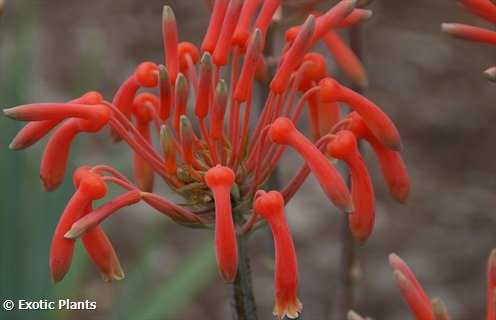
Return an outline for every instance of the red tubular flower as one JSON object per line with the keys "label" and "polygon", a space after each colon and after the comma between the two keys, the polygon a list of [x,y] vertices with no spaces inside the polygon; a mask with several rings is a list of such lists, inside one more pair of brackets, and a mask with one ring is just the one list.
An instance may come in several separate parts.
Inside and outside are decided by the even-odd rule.
{"label": "red tubular flower", "polygon": [[165,66],[161,65],[159,67],[159,78],[160,100],[160,105],[159,116],[162,121],[167,121],[170,115],[170,112],[172,100],[172,88],[169,75]]}
{"label": "red tubular flower", "polygon": [[460,0],[459,2],[465,7],[473,13],[492,23],[496,23],[496,5],[492,2],[488,0]]}
{"label": "red tubular flower", "polygon": [[313,37],[312,44],[319,40],[322,36],[330,30],[336,27],[351,13],[355,6],[357,2],[356,0],[342,0],[324,14],[318,17],[316,22],[315,33]]}
{"label": "red tubular flower", "polygon": [[265,0],[258,16],[255,23],[255,28],[260,30],[262,34],[264,39],[269,26],[276,11],[281,4],[283,0]]}
{"label": "red tubular flower", "polygon": [[[347,17],[350,16],[353,11],[357,1],[355,0],[343,0],[339,2],[325,13],[317,17],[316,21],[315,32],[311,42],[312,46],[320,39],[330,30],[350,23],[350,21],[345,22]],[[289,29],[286,33],[286,41],[292,42],[301,27],[299,26]],[[350,17],[350,19],[357,19],[354,17]]]}
{"label": "red tubular flower", "polygon": [[275,251],[275,296],[276,300],[273,313],[280,319],[287,317],[292,319],[297,318],[302,309],[302,305],[297,297],[298,283],[298,269],[295,249],[293,241],[284,213],[284,203],[283,196],[278,191],[271,191],[267,193],[263,191],[257,191],[258,196],[255,201],[254,206],[254,211],[259,215],[266,219],[271,229],[274,241]]}
{"label": "red tubular flower", "polygon": [[359,139],[365,139],[370,144],[374,151],[379,162],[382,174],[392,196],[401,203],[405,203],[407,201],[410,190],[410,181],[406,167],[406,166],[399,152],[390,150],[378,141],[364,122],[361,116],[357,112],[353,112],[348,115],[348,121],[347,129],[352,131]]}
{"label": "red tubular flower", "polygon": [[248,45],[247,51],[244,60],[240,75],[235,88],[233,96],[236,101],[243,102],[247,101],[251,93],[251,86],[246,84],[252,83],[256,72],[259,59],[263,49],[263,42],[262,35],[259,29],[256,29],[252,35]]}
{"label": "red tubular flower", "polygon": [[158,66],[152,62],[143,62],[137,67],[135,72],[120,86],[113,99],[112,104],[116,106],[121,112],[129,118],[132,112],[133,104],[135,96],[140,87],[148,87],[146,88],[156,87],[158,83]]}
{"label": "red tubular flower", "polygon": [[221,79],[217,85],[214,99],[212,117],[211,116],[210,133],[212,139],[216,140],[220,140],[223,135],[223,127],[224,119],[227,103],[227,86],[225,82]]}
{"label": "red tubular flower", "polygon": [[[122,280],[125,276],[116,253],[110,241],[100,226],[96,226],[89,230],[81,239],[87,253],[100,271],[104,281]],[[89,205],[86,210],[85,214],[86,214],[92,211],[91,205]]]}
{"label": "red tubular flower", "polygon": [[84,169],[75,172],[75,180],[79,180],[77,184],[77,190],[67,205],[62,214],[53,236],[50,252],[50,268],[53,281],[56,282],[61,281],[69,269],[72,259],[74,248],[74,240],[65,238],[64,234],[70,229],[71,225],[85,213],[85,211],[92,201],[102,198],[106,195],[107,191],[106,185],[100,177]]}
{"label": "red tubular flower", "polygon": [[163,44],[164,50],[164,60],[166,64],[169,74],[171,78],[172,82],[175,82],[179,69],[178,42],[178,35],[176,21],[175,16],[172,9],[168,6],[163,6],[162,23]]}
{"label": "red tubular flower", "polygon": [[442,31],[459,38],[471,41],[492,44],[496,44],[496,32],[492,31],[482,28],[464,24],[454,23],[442,23]]}
{"label": "red tubular flower", "polygon": [[[150,127],[150,123],[153,119],[156,112],[159,108],[159,100],[155,95],[148,93],[142,93],[136,97],[134,104],[134,111],[133,113],[136,119],[136,129],[148,143],[151,143]],[[154,177],[152,168],[146,160],[138,153],[134,151],[134,175],[140,189],[149,192],[153,189]]]}
{"label": "red tubular flower", "polygon": [[[339,110],[336,103],[332,103],[322,102],[318,95],[311,95],[308,99],[308,112],[311,132],[314,140],[318,140],[322,136],[328,133],[331,128],[338,122],[340,117]],[[327,76],[326,62],[323,56],[314,52],[310,52],[305,55],[303,59],[301,80],[299,84],[299,90],[305,92],[311,88],[314,83],[318,82],[322,79]]]}
{"label": "red tubular flower", "polygon": [[301,81],[299,85],[299,90],[304,92],[311,88],[313,82],[318,82],[322,79],[327,76],[327,68],[325,58],[321,55],[315,52],[311,52],[306,54],[303,58],[303,62],[300,68],[303,68],[303,72]]}
{"label": "red tubular flower", "polygon": [[358,242],[363,243],[366,241],[372,232],[375,218],[375,206],[374,193],[371,180],[364,162],[359,152],[356,139],[352,132],[345,130],[337,133],[335,137],[327,145],[327,151],[331,156],[345,161],[349,169],[351,180],[351,189],[355,211],[349,215],[350,228],[354,237]]}
{"label": "red tubular flower", "polygon": [[340,68],[346,75],[350,80],[361,87],[365,87],[368,85],[368,81],[366,73],[364,68],[362,64],[358,58],[354,53],[344,42],[337,33],[330,31],[323,36],[323,41],[326,46],[331,53],[336,63]]}
{"label": "red tubular flower", "polygon": [[180,120],[181,116],[185,114],[188,100],[189,88],[188,83],[186,79],[182,73],[179,73],[176,80],[175,89],[175,110],[173,126],[174,130],[179,134],[179,130]]}
{"label": "red tubular flower", "polygon": [[63,123],[61,127],[57,129],[49,141],[45,149],[40,166],[40,177],[46,190],[51,191],[55,190],[63,181],[68,161],[71,144],[76,135],[82,132],[97,132],[108,123],[110,116],[110,111],[105,106],[100,105],[96,106],[87,106],[88,110],[98,107],[92,116],[93,119],[70,119]]}
{"label": "red tubular flower", "polygon": [[487,309],[486,320],[494,320],[496,317],[496,249],[493,249],[489,257],[487,265]]}
{"label": "red tubular flower", "polygon": [[180,140],[182,152],[182,157],[184,161],[188,166],[192,166],[194,161],[193,148],[193,139],[194,134],[193,129],[189,120],[185,115],[182,115],[180,119]]}
{"label": "red tubular flower", "polygon": [[345,212],[353,212],[353,203],[344,181],[337,171],[329,162],[321,152],[304,136],[297,130],[290,119],[281,117],[277,119],[271,126],[269,131],[269,135],[274,142],[280,144],[289,145],[299,153],[303,157],[318,181],[321,187],[327,196],[337,207]]}
{"label": "red tubular flower", "polygon": [[217,41],[223,25],[224,17],[230,0],[215,0],[215,1],[207,32],[203,40],[202,46],[202,50],[210,53],[211,54],[213,53],[216,47]]}
{"label": "red tubular flower", "polygon": [[207,51],[203,56],[201,60],[200,69],[200,75],[198,85],[198,91],[195,109],[196,116],[200,119],[204,119],[208,115],[210,99],[211,99],[210,94],[212,86],[213,76],[213,68],[212,59],[211,55]]}
{"label": "red tubular flower", "polygon": [[339,29],[340,28],[347,28],[362,23],[362,22],[371,18],[373,13],[369,10],[357,8],[356,8],[338,24]]}
{"label": "red tubular flower", "polygon": [[[9,148],[13,150],[20,150],[28,147],[36,143],[61,122],[63,120],[58,120],[48,120],[34,121],[29,123],[23,128],[19,131],[10,144]],[[74,104],[85,104],[92,105],[101,104],[103,98],[100,93],[95,91],[91,91],[76,99],[69,102],[69,103]]]}
{"label": "red tubular flower", "polygon": [[217,262],[220,273],[226,282],[234,281],[237,272],[238,260],[237,246],[235,230],[233,221],[230,194],[231,189],[234,183],[235,177],[234,173],[230,168],[217,165],[206,172],[205,177],[205,181],[207,185],[212,191],[215,203],[215,242]]}
{"label": "red tubular flower", "polygon": [[[482,28],[464,24],[452,23],[443,23],[441,26],[441,30],[455,37],[467,40],[472,41],[496,45],[496,32]],[[491,23],[496,23],[496,3],[491,0],[459,0],[460,4],[474,14],[482,18]],[[493,82],[496,78],[496,71],[494,67],[488,69],[484,72],[484,76],[489,80]]]}
{"label": "red tubular flower", "polygon": [[[232,44],[237,46],[241,48],[245,48],[247,42],[250,36],[250,32],[249,30],[250,24],[255,13],[258,8],[262,2],[262,0],[245,0],[243,4],[236,28],[233,35],[232,40]],[[260,31],[260,38],[262,35]]]}
{"label": "red tubular flower", "polygon": [[434,320],[433,308],[430,300],[413,273],[404,261],[395,254],[390,254],[389,259],[390,264],[394,271],[394,275],[403,297],[412,312],[415,316],[417,320]]}
{"label": "red tubular flower", "polygon": [[243,2],[242,0],[230,0],[226,12],[220,33],[219,37],[212,55],[214,63],[218,66],[222,66],[226,64],[228,59],[229,54],[231,50],[232,38],[241,10]]}
{"label": "red tubular flower", "polygon": [[123,194],[116,197],[109,202],[101,206],[95,210],[85,215],[70,225],[70,227],[64,235],[65,238],[70,239],[75,239],[88,232],[99,225],[105,219],[118,210],[124,207],[134,205],[142,199],[142,192],[136,189],[135,190],[131,190]]}
{"label": "red tubular flower", "polygon": [[310,15],[305,22],[293,43],[285,55],[281,64],[278,68],[276,73],[270,84],[271,91],[275,93],[281,93],[287,88],[291,74],[300,64],[307,50],[308,50],[310,41],[314,33],[315,27],[315,16]]}
{"label": "red tubular flower", "polygon": [[350,108],[357,112],[361,116],[368,127],[379,140],[382,143],[390,149],[398,151],[401,147],[401,141],[400,136],[394,124],[381,109],[372,102],[354,91],[343,86],[333,79],[329,78],[325,78],[320,83],[321,89],[320,93],[322,101],[334,101],[343,102],[349,105]]}
{"label": "red tubular flower", "polygon": [[53,191],[63,182],[67,165],[71,144],[76,135],[80,132],[79,121],[75,119],[71,119],[64,123],[54,134],[50,139],[44,151],[40,168],[40,177],[46,191]]}
{"label": "red tubular flower", "polygon": [[90,122],[94,121],[99,122],[103,116],[109,118],[109,113],[106,106],[101,104],[95,105],[88,105],[69,103],[39,103],[37,104],[29,104],[3,110],[4,115],[13,119],[23,121],[29,121],[62,120],[70,117],[84,119]]}
{"label": "red tubular flower", "polygon": [[162,147],[164,154],[164,159],[165,169],[167,173],[171,175],[175,175],[177,171],[176,158],[176,147],[172,137],[173,137],[172,133],[168,126],[162,125],[160,133],[160,138]]}

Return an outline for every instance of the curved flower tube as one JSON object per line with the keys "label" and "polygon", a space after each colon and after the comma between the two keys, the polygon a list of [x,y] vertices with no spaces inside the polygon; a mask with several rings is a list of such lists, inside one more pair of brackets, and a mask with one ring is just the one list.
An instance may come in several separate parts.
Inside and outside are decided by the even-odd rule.
{"label": "curved flower tube", "polygon": [[429,298],[423,289],[413,273],[403,260],[393,253],[389,257],[390,264],[394,271],[394,276],[404,299],[411,311],[415,316],[417,320],[434,320],[434,314],[432,304]]}
{"label": "curved flower tube", "polygon": [[347,88],[341,85],[335,80],[327,77],[320,82],[321,90],[320,92],[322,101],[333,101],[344,102],[352,109],[361,115],[364,121],[379,141],[389,148],[396,151],[401,150],[401,141],[399,133],[394,124],[381,109],[369,100],[350,89]]}
{"label": "curved flower tube", "polygon": [[275,291],[276,301],[273,314],[282,320],[285,316],[291,319],[297,318],[302,309],[302,305],[297,297],[298,283],[298,270],[296,253],[292,237],[284,213],[284,199],[280,192],[274,191],[267,192],[262,191],[258,191],[254,206],[254,211],[266,220],[270,226],[274,240],[275,252]]}
{"label": "curved flower tube", "polygon": [[54,233],[50,250],[50,269],[53,281],[57,282],[63,279],[65,275],[69,270],[72,259],[75,244],[74,240],[65,238],[64,235],[70,228],[72,224],[84,214],[87,207],[91,205],[92,201],[103,198],[107,194],[107,189],[106,185],[101,178],[85,169],[77,171],[74,176],[76,181],[77,190],[74,194],[64,210],[60,218]]}
{"label": "curved flower tube", "polygon": [[371,145],[378,160],[385,181],[389,189],[390,194],[398,201],[401,203],[405,203],[408,198],[410,190],[410,181],[406,167],[406,166],[399,152],[390,150],[377,140],[377,139],[366,125],[360,115],[356,112],[352,112],[347,116],[345,128],[353,132],[358,139],[365,139]]}
{"label": "curved flower tube", "polygon": [[355,137],[351,131],[344,130],[337,133],[334,139],[331,139],[327,145],[327,151],[331,156],[345,161],[349,169],[351,180],[351,189],[353,200],[355,210],[349,215],[350,229],[355,239],[360,243],[364,243],[368,238],[372,232],[375,218],[375,206],[374,193],[371,180],[364,162],[358,150],[357,142]]}
{"label": "curved flower tube", "polygon": [[297,151],[304,159],[321,186],[324,192],[333,203],[340,209],[345,212],[353,212],[353,203],[344,181],[335,168],[329,162],[321,152],[295,128],[293,122],[287,118],[279,118],[270,126],[269,135],[274,142],[280,144],[289,145]]}
{"label": "curved flower tube", "polygon": [[[104,281],[121,280],[124,278],[124,273],[116,253],[110,241],[100,226],[95,226],[82,236],[81,239],[85,249],[92,260],[99,270]],[[89,205],[85,213],[86,214],[92,211],[91,205]]]}
{"label": "curved flower tube", "polygon": [[[154,95],[147,93],[142,93],[135,98],[133,109],[133,113],[136,119],[136,129],[149,144],[151,144],[150,122],[153,120],[159,108],[159,99]],[[148,192],[152,191],[154,182],[154,175],[152,167],[149,164],[139,153],[135,152],[134,151],[133,162],[134,175],[138,185],[142,190]]]}
{"label": "curved flower tube", "polygon": [[[61,122],[61,120],[55,120],[46,120],[34,121],[29,123],[20,130],[9,145],[9,148],[13,150],[18,150],[26,148],[34,144],[40,140]],[[101,104],[103,98],[100,93],[95,91],[90,92],[86,93],[82,96],[69,102],[75,104],[83,104],[94,105]]]}
{"label": "curved flower tube", "polygon": [[237,244],[232,213],[230,194],[235,178],[234,172],[227,167],[218,165],[206,171],[205,178],[205,182],[212,191],[215,203],[215,213],[216,217],[215,228],[215,242],[217,262],[220,273],[225,281],[230,282],[234,280],[237,272],[238,261]]}

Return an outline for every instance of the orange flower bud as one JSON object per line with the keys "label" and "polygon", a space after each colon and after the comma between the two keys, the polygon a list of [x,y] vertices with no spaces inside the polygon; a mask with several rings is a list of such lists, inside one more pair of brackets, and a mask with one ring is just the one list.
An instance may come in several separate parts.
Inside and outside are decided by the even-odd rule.
{"label": "orange flower bud", "polygon": [[164,61],[172,81],[175,82],[179,69],[178,42],[178,34],[176,21],[174,13],[170,6],[164,6],[162,14],[162,31],[164,54]]}
{"label": "orange flower bud", "polygon": [[223,25],[224,17],[230,0],[215,0],[212,15],[211,14],[209,25],[201,47],[203,51],[209,52],[211,54],[213,53],[217,43],[221,29]]}
{"label": "orange flower bud", "polygon": [[215,47],[214,51],[212,55],[214,63],[218,66],[222,66],[227,63],[228,57],[231,51],[232,37],[240,14],[243,2],[242,0],[230,0],[226,12],[218,40]]}
{"label": "orange flower bud", "polygon": [[366,73],[364,68],[359,58],[355,54],[345,43],[338,34],[332,31],[328,31],[323,37],[323,41],[326,46],[332,55],[336,63],[339,67],[346,75],[351,81],[362,88],[368,86],[368,81]]}

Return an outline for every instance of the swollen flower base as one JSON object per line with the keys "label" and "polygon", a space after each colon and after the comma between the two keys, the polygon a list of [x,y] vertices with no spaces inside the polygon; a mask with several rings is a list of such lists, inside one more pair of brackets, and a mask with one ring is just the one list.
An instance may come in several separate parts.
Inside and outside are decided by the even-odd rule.
{"label": "swollen flower base", "polygon": [[[164,7],[162,24],[165,65],[142,62],[117,90],[110,102],[97,92],[89,92],[70,102],[28,104],[3,110],[9,118],[28,122],[12,141],[10,148],[16,150],[27,148],[53,131],[42,158],[40,176],[46,191],[54,191],[64,180],[72,141],[82,133],[98,133],[108,127],[113,141],[126,143],[133,151],[133,180],[129,179],[109,165],[81,166],[74,174],[75,192],[65,209],[55,230],[50,253],[50,268],[54,281],[60,281],[69,270],[76,238],[80,237],[89,255],[107,280],[122,279],[124,275],[116,254],[99,224],[121,208],[143,202],[182,225],[192,227],[214,226],[216,255],[220,274],[227,281],[235,280],[238,268],[237,236],[250,232],[265,221],[271,228],[275,245],[275,314],[279,317],[297,318],[302,306],[297,297],[298,277],[296,253],[283,208],[312,172],[324,193],[339,210],[349,214],[351,232],[359,243],[363,243],[373,231],[375,209],[372,183],[356,142],[362,138],[372,146],[392,196],[401,202],[406,201],[409,191],[409,179],[400,153],[401,141],[395,125],[377,105],[329,77],[324,56],[310,50],[322,39],[346,75],[359,86],[367,83],[364,67],[335,31],[361,22],[371,16],[370,10],[356,9],[354,0],[342,0],[326,12],[309,16],[303,24],[292,28],[286,34],[286,43],[279,57],[275,73],[270,83],[263,53],[268,27],[281,0],[216,0],[208,29],[200,49],[190,42],[179,42],[176,20],[171,8]],[[282,190],[265,193],[262,189],[288,147],[297,152],[305,162],[302,167]],[[184,207],[152,192],[157,180],[162,180],[187,201]],[[267,83],[270,88],[259,117],[252,113],[255,87]],[[347,164],[351,178],[351,192],[330,158],[341,159]],[[94,209],[92,201],[105,198],[110,183],[124,192]],[[311,135],[308,139],[296,126],[306,108]],[[341,119],[340,103],[346,104],[353,112]],[[160,147],[154,145],[154,135],[159,137]]]}

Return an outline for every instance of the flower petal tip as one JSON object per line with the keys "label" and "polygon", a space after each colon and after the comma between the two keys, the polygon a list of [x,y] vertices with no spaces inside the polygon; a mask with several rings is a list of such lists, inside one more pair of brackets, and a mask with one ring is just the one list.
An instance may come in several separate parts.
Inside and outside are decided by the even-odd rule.
{"label": "flower petal tip", "polygon": [[409,186],[399,185],[395,185],[397,186],[392,186],[391,192],[393,196],[396,200],[402,204],[406,204],[408,201],[409,194],[410,190]]}
{"label": "flower petal tip", "polygon": [[453,33],[456,29],[457,28],[457,24],[453,23],[442,23],[441,26],[441,31],[449,34]]}
{"label": "flower petal tip", "polygon": [[23,149],[23,146],[18,144],[14,139],[9,145],[9,149],[14,151],[18,150]]}
{"label": "flower petal tip", "polygon": [[125,275],[120,265],[118,265],[115,270],[111,270],[114,271],[110,274],[101,273],[101,275],[102,279],[106,282],[117,281],[123,280],[125,277]]}
{"label": "flower petal tip", "polygon": [[14,109],[16,108],[9,108],[7,109],[3,109],[3,112],[4,116],[14,119],[15,119],[15,111]]}
{"label": "flower petal tip", "polygon": [[56,190],[61,183],[61,182],[53,180],[55,179],[51,179],[48,177],[44,177],[41,175],[40,174],[40,179],[42,183],[43,187],[46,192],[51,192]]}
{"label": "flower petal tip", "polygon": [[347,320],[363,320],[364,318],[354,311],[353,310],[349,310],[347,314]]}
{"label": "flower petal tip", "polygon": [[366,20],[370,19],[373,15],[373,11],[371,10],[363,10],[363,19]]}
{"label": "flower petal tip", "polygon": [[488,80],[492,82],[496,82],[496,66],[494,66],[487,69],[483,72],[484,77]]}
{"label": "flower petal tip", "polygon": [[220,274],[225,283],[233,283],[235,279],[237,274],[237,270],[220,270]]}
{"label": "flower petal tip", "polygon": [[395,253],[390,253],[388,257],[389,262],[390,266],[394,269],[397,264],[397,262],[401,262],[402,261],[400,257]]}
{"label": "flower petal tip", "polygon": [[51,273],[51,279],[53,284],[56,284],[63,280],[64,276],[65,278],[66,272],[64,271],[56,271],[52,270]]}
{"label": "flower petal tip", "polygon": [[285,317],[291,319],[297,319],[299,316],[303,308],[303,306],[299,299],[295,299],[297,300],[293,303],[289,302],[286,304],[282,306],[277,304],[274,306],[273,315],[277,317],[277,319],[281,320],[285,318]]}
{"label": "flower petal tip", "polygon": [[69,231],[64,234],[64,238],[69,239],[75,239],[79,237],[80,235],[76,230],[72,229],[69,230]]}

